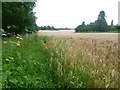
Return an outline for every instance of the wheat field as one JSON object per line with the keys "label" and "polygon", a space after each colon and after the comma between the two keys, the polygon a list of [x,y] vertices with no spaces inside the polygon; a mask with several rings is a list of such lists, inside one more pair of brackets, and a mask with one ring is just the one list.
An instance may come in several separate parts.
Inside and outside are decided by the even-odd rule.
{"label": "wheat field", "polygon": [[[52,31],[43,31],[38,33],[40,35],[49,36],[53,36],[53,40],[50,41],[46,43],[42,42],[51,52],[50,66],[48,67],[53,68],[54,68],[54,61],[53,57],[55,58],[56,68],[58,77],[61,82],[65,83],[67,88],[72,87],[77,88],[81,87],[83,88],[88,87],[100,88],[118,88],[119,78],[119,72],[118,68],[119,58],[118,38],[118,34],[112,33],[105,33],[107,34],[101,33],[103,34],[98,33],[94,34],[80,33],[76,34],[70,31],[65,31],[67,32],[61,31],[62,32]],[[65,33],[67,34],[62,34]]]}

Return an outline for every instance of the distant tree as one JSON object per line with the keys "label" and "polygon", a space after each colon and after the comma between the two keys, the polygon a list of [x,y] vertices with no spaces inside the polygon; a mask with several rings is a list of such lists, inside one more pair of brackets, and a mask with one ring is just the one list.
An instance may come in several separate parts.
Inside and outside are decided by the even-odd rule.
{"label": "distant tree", "polygon": [[103,11],[101,11],[98,16],[98,18],[95,22],[95,29],[94,27],[95,31],[108,31],[108,27],[105,17],[105,12]]}
{"label": "distant tree", "polygon": [[87,32],[88,31],[86,26],[85,23],[86,22],[82,22],[81,26],[80,24],[76,29],[75,27],[75,32]]}
{"label": "distant tree", "polygon": [[47,27],[45,26],[44,25],[43,30],[47,30]]}
{"label": "distant tree", "polygon": [[93,32],[94,30],[92,25],[86,25],[87,32]]}
{"label": "distant tree", "polygon": [[113,26],[113,19],[111,22],[111,26]]}
{"label": "distant tree", "polygon": [[85,22],[83,22],[81,28],[82,33],[83,32],[87,32],[88,31],[86,27]]}
{"label": "distant tree", "polygon": [[120,32],[120,26],[118,25],[116,26],[115,26],[118,32]]}
{"label": "distant tree", "polygon": [[104,11],[100,11],[100,12],[96,21],[94,22],[89,23],[91,24],[85,25],[85,22],[82,22],[82,24],[77,26],[75,29],[75,32],[102,32],[113,31],[117,32],[115,31],[120,31],[120,26],[119,25],[115,26],[113,24],[113,20],[111,21],[111,25],[108,26],[108,25],[105,18],[106,16]]}
{"label": "distant tree", "polygon": [[117,30],[116,26],[112,25],[113,26],[109,25],[108,27],[109,29],[107,30],[112,31],[117,31]]}
{"label": "distant tree", "polygon": [[82,26],[85,26],[85,22],[82,22]]}
{"label": "distant tree", "polygon": [[87,30],[91,32],[94,31],[92,32],[96,31],[95,28],[95,23],[91,22],[88,26],[90,28]]}
{"label": "distant tree", "polygon": [[53,25],[51,28],[51,30],[54,30],[55,29]]}
{"label": "distant tree", "polygon": [[41,30],[57,30],[53,27],[55,26],[41,26],[41,28],[40,26]]}
{"label": "distant tree", "polygon": [[47,26],[47,30],[50,30],[52,28],[49,26]]}
{"label": "distant tree", "polygon": [[99,15],[98,16],[98,20],[104,19],[105,21],[105,12],[104,11],[100,11]]}

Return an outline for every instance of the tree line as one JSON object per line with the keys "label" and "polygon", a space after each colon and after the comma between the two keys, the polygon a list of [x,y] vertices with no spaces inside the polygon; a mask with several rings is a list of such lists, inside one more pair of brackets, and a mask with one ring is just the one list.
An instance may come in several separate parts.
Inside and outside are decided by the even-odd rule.
{"label": "tree line", "polygon": [[53,27],[55,26],[43,26],[39,27],[39,30],[57,30]]}
{"label": "tree line", "polygon": [[99,16],[98,14],[98,19],[94,22],[89,23],[91,24],[85,25],[85,22],[81,22],[83,23],[75,28],[75,32],[102,32],[115,31],[119,31],[120,30],[120,26],[116,25],[117,26],[113,25],[113,20],[111,21],[111,25],[108,25],[105,18],[106,16],[105,17],[105,12],[104,11],[100,11]]}
{"label": "tree line", "polygon": [[37,30],[37,26],[35,22],[36,22],[36,18],[34,14],[33,9],[35,6],[35,2],[3,2],[2,5],[2,30],[5,34],[9,35],[13,35],[25,33],[29,33],[36,32]]}
{"label": "tree line", "polygon": [[69,28],[56,28],[53,26],[42,26],[37,28],[39,29],[37,30],[72,30]]}

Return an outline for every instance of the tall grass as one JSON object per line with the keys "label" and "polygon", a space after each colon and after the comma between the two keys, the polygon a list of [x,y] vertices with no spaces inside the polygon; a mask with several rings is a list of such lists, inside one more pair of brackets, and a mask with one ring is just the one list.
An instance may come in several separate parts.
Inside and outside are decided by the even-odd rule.
{"label": "tall grass", "polygon": [[[118,52],[118,43],[116,42],[117,43],[110,41],[102,41],[91,39],[84,39],[82,38],[78,39],[66,38],[64,39],[57,39],[47,42],[47,44],[51,50],[50,68],[54,68],[54,61],[56,64],[56,66],[58,78],[62,87],[73,88],[118,88],[118,80],[119,78],[118,73],[119,75],[118,68],[118,59],[119,61]],[[55,57],[54,59],[52,58]]]}

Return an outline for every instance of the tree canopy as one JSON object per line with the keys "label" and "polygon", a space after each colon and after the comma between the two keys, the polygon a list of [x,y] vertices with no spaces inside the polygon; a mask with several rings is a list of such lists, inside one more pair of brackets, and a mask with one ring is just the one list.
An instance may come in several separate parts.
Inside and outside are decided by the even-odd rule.
{"label": "tree canopy", "polygon": [[98,14],[98,18],[95,22],[95,29],[94,27],[95,31],[108,31],[108,28],[107,23],[105,17],[105,12],[104,11],[100,11],[99,16]]}
{"label": "tree canopy", "polygon": [[35,3],[33,2],[3,2],[2,5],[2,29],[6,32],[12,34],[16,34],[14,35],[28,32],[35,32],[37,30],[37,26],[35,22],[36,20],[36,18],[34,14],[33,9],[35,7]]}
{"label": "tree canopy", "polygon": [[111,30],[116,31],[118,30],[118,26],[113,26],[113,19],[111,22],[111,26],[108,26],[108,25],[105,18],[106,16],[104,11],[100,11],[100,12],[96,21],[91,23],[87,25],[86,26],[84,21],[81,25],[80,25],[75,28],[75,32],[102,32],[113,31]]}

